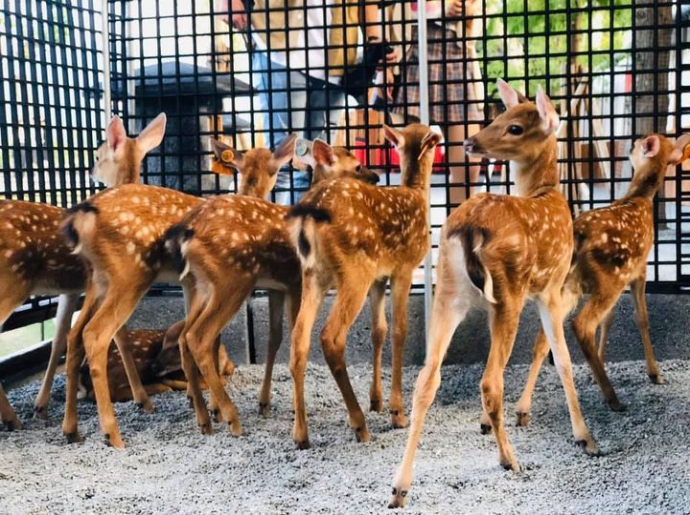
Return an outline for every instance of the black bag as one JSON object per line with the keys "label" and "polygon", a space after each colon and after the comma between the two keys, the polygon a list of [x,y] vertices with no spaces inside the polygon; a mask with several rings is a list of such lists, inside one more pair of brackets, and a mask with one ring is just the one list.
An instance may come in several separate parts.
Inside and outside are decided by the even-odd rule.
{"label": "black bag", "polygon": [[384,42],[365,43],[362,61],[354,66],[347,69],[343,78],[342,87],[346,94],[351,95],[356,98],[365,96],[368,90],[372,85],[376,75],[376,70],[379,62],[393,49]]}

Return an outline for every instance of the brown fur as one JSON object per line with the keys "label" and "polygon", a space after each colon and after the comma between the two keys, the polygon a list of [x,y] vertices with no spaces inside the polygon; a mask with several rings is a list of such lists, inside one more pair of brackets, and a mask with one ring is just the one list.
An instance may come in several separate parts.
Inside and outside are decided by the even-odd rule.
{"label": "brown fur", "polygon": [[[166,231],[181,221],[186,214],[201,203],[202,199],[164,188],[142,185],[124,185],[95,195],[88,202],[89,210],[77,210],[63,221],[63,225],[76,233],[78,240],[76,251],[87,261],[93,272],[81,314],[70,334],[68,342],[66,407],[63,430],[69,441],[78,441],[76,405],[78,370],[86,353],[92,377],[102,430],[113,447],[123,448],[109,393],[107,370],[107,350],[113,337],[128,320],[139,301],[155,281],[179,282],[179,276],[171,255],[164,246]],[[291,158],[294,137],[288,137],[275,153],[265,149],[253,149],[243,155],[220,143],[214,146],[217,157],[224,164],[238,169],[241,173],[240,195],[267,196],[274,185],[279,168]],[[148,411],[154,409],[138,376],[129,343],[124,340],[117,342],[132,389],[134,400]],[[183,366],[188,366],[183,355]]]}
{"label": "brown fur", "polygon": [[[187,382],[182,369],[178,340],[184,326],[184,321],[180,321],[167,330],[127,330],[124,336],[130,343],[137,371],[148,394],[151,395],[168,391],[187,389]],[[110,395],[113,402],[125,402],[133,400],[133,396],[120,353],[116,346],[111,345],[108,352],[108,372]],[[80,397],[95,399],[94,390],[88,365],[85,361],[80,370],[79,381]],[[220,374],[224,381],[233,374],[235,367],[233,363],[228,357],[224,345],[219,345]],[[203,382],[200,387],[207,390],[207,385]]]}
{"label": "brown fur", "polygon": [[[662,135],[653,134],[636,141],[630,159],[635,170],[627,195],[608,206],[583,213],[574,222],[575,244],[571,267],[563,289],[564,313],[571,312],[585,293],[591,295],[572,322],[575,335],[608,404],[614,411],[622,408],[603,366],[608,331],[613,320],[613,309],[626,286],[630,286],[636,313],[636,320],[646,355],[648,376],[656,384],[664,382],[654,355],[649,330],[648,316],[644,294],[646,281],[647,259],[654,242],[653,211],[653,197],[661,186],[668,166],[678,164],[683,160],[683,151],[690,143],[690,136],[681,137],[675,145]],[[532,395],[542,363],[549,351],[544,333],[540,332],[534,344],[533,359],[527,384],[517,407],[518,425],[529,425]],[[598,350],[595,345],[595,332],[601,326]],[[654,152],[648,152],[653,146]]]}
{"label": "brown fur", "polygon": [[[60,295],[56,325],[56,333],[52,343],[51,355],[41,389],[35,401],[35,411],[39,417],[46,417],[53,379],[61,357],[66,353],[67,335],[79,296],[86,286],[86,271],[81,258],[72,254],[60,231],[60,222],[65,213],[64,209],[46,204],[9,200],[0,201],[0,303],[0,327],[14,310],[31,295]],[[159,145],[165,129],[165,114],[161,114],[135,138],[128,138],[122,121],[117,117],[113,118],[106,130],[106,140],[97,151],[97,161],[92,171],[93,176],[111,187],[139,180],[141,161],[147,152]],[[4,407],[0,406],[4,415],[12,418],[14,427],[20,425],[9,404]]]}
{"label": "brown fur", "polygon": [[[550,101],[540,90],[537,96],[537,105],[522,101],[515,90],[500,80],[499,89],[509,110],[464,144],[471,154],[512,160],[519,197],[482,194],[472,197],[453,212],[443,226],[437,271],[437,283],[425,364],[416,382],[412,411],[413,417],[404,457],[395,480],[391,507],[404,506],[412,478],[412,466],[424,419],[440,384],[440,366],[455,329],[474,305],[489,310],[492,342],[488,360],[481,383],[482,401],[498,444],[500,464],[509,469],[520,470],[506,434],[503,419],[503,372],[512,350],[521,311],[527,298],[535,300],[546,328],[567,398],[575,438],[592,454],[599,452],[582,417],[573,383],[570,360],[563,334],[560,292],[568,270],[572,253],[572,224],[568,205],[558,189],[555,130],[559,121]],[[469,274],[477,275],[477,269],[483,269],[484,283],[481,290]]]}
{"label": "brown fur", "polygon": [[350,424],[358,440],[367,441],[369,436],[364,417],[350,384],[344,359],[346,336],[350,326],[363,306],[367,293],[371,290],[373,323],[372,338],[374,345],[374,379],[370,396],[370,408],[379,411],[383,408],[380,373],[382,348],[387,330],[384,311],[385,285],[391,279],[393,310],[393,372],[390,408],[393,425],[399,428],[407,424],[402,397],[402,353],[407,327],[407,302],[413,273],[429,249],[428,192],[434,147],[441,139],[425,125],[413,124],[400,131],[385,127],[386,136],[397,146],[401,155],[402,187],[381,189],[349,179],[323,183],[310,191],[290,213],[293,243],[299,251],[303,269],[302,280],[304,290],[300,309],[292,336],[291,369],[295,385],[295,423],[292,436],[299,448],[309,448],[303,380],[313,324],[324,295],[331,288],[337,289],[338,294],[321,336],[322,346],[327,361],[347,405]]}
{"label": "brown fur", "polygon": [[[236,408],[218,380],[213,359],[214,341],[221,330],[236,313],[253,289],[257,287],[269,288],[269,309],[270,327],[267,359],[264,379],[259,399],[260,413],[267,415],[270,411],[270,397],[271,377],[275,357],[281,343],[283,307],[287,301],[289,321],[292,326],[300,302],[301,288],[300,262],[292,245],[285,216],[289,208],[270,203],[262,199],[233,196],[224,196],[208,201],[189,213],[181,225],[186,229],[176,233],[192,235],[180,245],[188,274],[186,280],[196,285],[194,289],[184,288],[190,309],[181,344],[184,353],[193,357],[217,400],[222,417],[236,436],[242,432]],[[341,148],[333,149],[326,144],[317,140],[314,144],[311,162],[314,169],[313,183],[345,176],[372,180],[371,172],[365,171],[351,153]],[[212,432],[208,411],[198,389],[194,387],[196,377],[194,370],[189,377],[197,420],[204,434]]]}

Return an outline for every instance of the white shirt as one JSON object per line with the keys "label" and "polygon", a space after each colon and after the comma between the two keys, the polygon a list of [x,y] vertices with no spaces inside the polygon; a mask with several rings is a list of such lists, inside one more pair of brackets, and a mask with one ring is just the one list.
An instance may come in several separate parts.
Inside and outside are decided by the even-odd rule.
{"label": "white shirt", "polygon": [[[334,0],[305,0],[305,12],[306,16],[304,27],[299,27],[292,29],[288,28],[288,32],[298,31],[297,48],[291,48],[286,51],[271,51],[269,56],[271,61],[292,70],[300,71],[312,77],[339,85],[341,81],[341,76],[327,76],[326,71],[327,43],[330,37],[330,28],[332,21],[332,15],[330,7],[334,4]],[[257,34],[254,38],[257,48],[262,51],[267,51],[266,45]],[[286,40],[290,42],[290,37],[286,36]]]}

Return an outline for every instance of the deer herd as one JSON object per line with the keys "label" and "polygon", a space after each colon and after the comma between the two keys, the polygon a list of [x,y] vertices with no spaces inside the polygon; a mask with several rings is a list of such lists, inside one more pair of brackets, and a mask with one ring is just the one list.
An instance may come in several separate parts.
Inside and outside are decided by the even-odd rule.
{"label": "deer herd", "polygon": [[[294,442],[299,449],[310,448],[304,392],[304,379],[314,323],[326,293],[337,291],[320,337],[324,356],[347,407],[349,424],[359,442],[370,441],[365,417],[351,385],[344,356],[348,330],[370,296],[373,370],[368,409],[383,412],[382,352],[387,332],[385,296],[389,281],[391,302],[392,380],[388,409],[393,428],[408,427],[402,384],[402,355],[407,332],[407,305],[413,274],[430,248],[429,189],[435,147],[442,137],[421,123],[400,129],[384,126],[384,135],[400,154],[401,186],[380,189],[377,175],[363,167],[350,152],[318,140],[311,142],[288,136],[275,151],[258,148],[241,153],[215,140],[212,148],[220,169],[240,172],[239,192],[206,199],[138,182],[143,157],[162,142],[167,118],[162,113],[135,138],[128,137],[121,119],[111,119],[92,174],[108,187],[68,210],[44,204],[10,200],[0,201],[0,325],[31,295],[59,295],[56,333],[46,374],[34,407],[37,416],[46,417],[51,387],[60,359],[66,354],[66,402],[62,429],[69,442],[78,442],[77,398],[95,398],[101,429],[111,446],[123,448],[112,402],[135,400],[146,412],[153,409],[149,396],[163,391],[186,390],[202,433],[214,432],[202,388],[210,389],[210,412],[236,436],[242,433],[239,413],[226,391],[226,381],[235,371],[219,335],[256,288],[269,290],[269,343],[258,411],[269,416],[273,365],[281,342],[284,310],[291,330],[290,369],[293,378]],[[690,134],[673,141],[656,133],[636,140],[630,158],[634,172],[627,194],[607,207],[587,211],[574,220],[559,185],[556,132],[560,120],[548,96],[539,89],[534,104],[500,79],[497,88],[508,110],[464,143],[467,154],[510,161],[518,195],[476,194],[451,213],[442,228],[426,360],[415,384],[407,444],[393,484],[391,507],[405,506],[412,479],[413,462],[425,418],[441,381],[441,365],[455,329],[473,307],[488,310],[492,345],[481,383],[481,430],[495,434],[501,466],[517,471],[521,467],[506,435],[503,407],[503,375],[514,344],[521,312],[527,299],[535,301],[542,321],[526,386],[516,408],[517,425],[530,423],[532,395],[543,360],[550,350],[566,396],[575,441],[591,456],[600,453],[580,409],[564,334],[564,318],[588,295],[572,323],[575,336],[610,409],[622,408],[603,365],[608,332],[613,320],[613,309],[626,286],[630,288],[652,383],[664,382],[652,350],[645,299],[646,262],[654,241],[652,199],[663,183],[667,168],[690,157]],[[186,317],[167,330],[127,329],[126,324],[139,302],[155,281],[181,284],[184,294]],[[267,201],[280,169],[295,156],[313,169],[311,190],[292,208]],[[0,420],[11,430],[21,425],[0,385]],[[86,294],[75,324],[71,323],[81,293]]]}

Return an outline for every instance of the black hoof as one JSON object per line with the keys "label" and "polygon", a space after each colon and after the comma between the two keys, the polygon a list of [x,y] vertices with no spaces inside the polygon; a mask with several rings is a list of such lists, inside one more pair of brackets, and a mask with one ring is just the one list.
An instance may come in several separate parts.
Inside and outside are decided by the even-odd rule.
{"label": "black hoof", "polygon": [[42,420],[46,420],[48,416],[48,412],[47,407],[43,406],[35,406],[34,409],[34,418],[37,418]]}
{"label": "black hoof", "polygon": [[492,427],[489,425],[484,424],[480,424],[480,431],[482,435],[486,435],[491,433]]}
{"label": "black hoof", "polygon": [[627,410],[627,405],[620,403],[618,399],[616,398],[615,398],[607,402],[608,405],[611,410],[615,412],[622,412]]}
{"label": "black hoof", "polygon": [[296,448],[299,450],[307,450],[311,448],[310,442],[309,439],[306,439],[302,441],[296,441]]}
{"label": "black hoof", "polygon": [[82,443],[82,438],[78,432],[73,432],[75,433],[66,433],[65,436],[67,440],[68,444]]}

